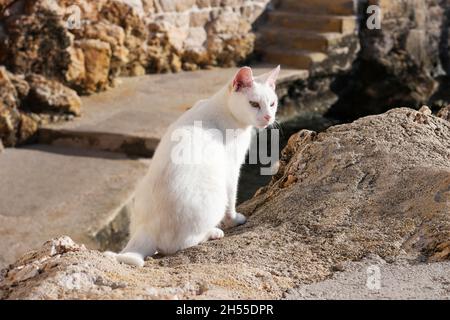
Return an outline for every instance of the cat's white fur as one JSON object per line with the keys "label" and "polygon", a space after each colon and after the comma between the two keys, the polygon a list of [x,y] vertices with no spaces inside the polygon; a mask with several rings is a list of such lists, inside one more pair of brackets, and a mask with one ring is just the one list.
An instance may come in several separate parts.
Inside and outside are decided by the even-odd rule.
{"label": "cat's white fur", "polygon": [[[253,127],[264,128],[274,122],[278,104],[274,86],[280,70],[280,66],[266,74],[254,78],[250,68],[244,67],[239,70],[233,80],[211,98],[200,101],[191,109],[185,113],[170,127],[162,139],[154,155],[149,172],[139,187],[131,206],[130,241],[120,254],[115,255],[118,261],[137,266],[143,266],[145,257],[154,255],[155,253],[172,254],[182,249],[194,246],[205,241],[224,237],[224,232],[217,227],[222,221],[228,228],[246,223],[246,217],[237,212],[235,207],[240,169],[251,142],[251,131]],[[173,161],[175,148],[191,148],[186,144],[191,144],[198,150],[208,151],[203,153],[202,163]],[[188,135],[190,139],[176,139],[174,138]],[[230,130],[235,130],[231,138],[229,134]],[[259,103],[259,108],[255,107],[255,102]]]}

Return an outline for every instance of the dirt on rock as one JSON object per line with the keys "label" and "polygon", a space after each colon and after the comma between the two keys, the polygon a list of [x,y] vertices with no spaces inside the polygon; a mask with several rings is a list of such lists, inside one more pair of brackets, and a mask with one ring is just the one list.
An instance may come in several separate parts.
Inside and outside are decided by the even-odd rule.
{"label": "dirt on rock", "polygon": [[[283,298],[288,296],[292,289],[328,279],[341,270],[340,266],[351,261],[359,261],[374,254],[388,263],[395,263],[407,256],[409,260],[417,264],[447,261],[450,257],[450,123],[437,117],[402,107],[381,115],[366,117],[352,123],[333,127],[322,133],[302,131],[292,136],[280,159],[280,169],[268,186],[260,190],[254,198],[240,206],[240,210],[249,217],[247,224],[227,232],[225,239],[210,242],[181,252],[173,256],[150,258],[141,269],[120,264],[100,252],[86,249],[63,238],[65,244],[58,246],[61,238],[46,245],[57,249],[26,256],[2,272],[0,283],[0,297],[4,299],[118,299],[122,298],[169,299],[204,299],[208,298],[249,299]],[[408,292],[405,297],[414,299],[414,293]]]}

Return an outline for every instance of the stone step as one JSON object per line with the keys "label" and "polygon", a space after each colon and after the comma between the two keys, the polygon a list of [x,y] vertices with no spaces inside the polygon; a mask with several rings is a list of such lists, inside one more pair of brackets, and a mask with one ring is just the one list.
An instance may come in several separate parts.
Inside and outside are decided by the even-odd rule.
{"label": "stone step", "polygon": [[[160,139],[165,132],[168,126],[197,101],[209,97],[225,85],[236,74],[237,68],[195,71],[172,74],[156,74],[139,77],[122,79],[122,84],[113,90],[83,98],[83,116],[75,121],[48,125],[40,129],[38,140],[43,144],[120,152],[130,155],[144,157],[151,157]],[[282,69],[278,83],[280,86],[299,79],[305,79],[309,76],[307,70],[287,69]],[[259,66],[254,68],[255,75],[266,73],[271,67]]]}
{"label": "stone step", "polygon": [[279,10],[269,12],[268,19],[270,25],[285,28],[305,30],[321,32],[336,32],[346,34],[355,32],[357,25],[357,18],[354,16],[344,16],[312,14],[300,14],[289,11],[277,11]]}
{"label": "stone step", "polygon": [[266,47],[262,52],[262,58],[266,61],[270,63],[279,63],[283,67],[293,67],[297,68],[310,70],[314,65],[322,62],[327,59],[327,55],[323,53],[318,52],[314,52],[302,50],[286,50],[280,49],[276,47]]}
{"label": "stone step", "polygon": [[322,33],[299,30],[299,31],[286,28],[277,28],[265,27],[260,30],[258,41],[260,43],[259,47],[262,48],[266,46],[277,46],[281,49],[298,49],[316,52],[326,53],[337,47],[343,36],[339,33]]}
{"label": "stone step", "polygon": [[[68,235],[93,248],[118,250],[126,236],[128,217],[123,209],[132,196],[138,183],[146,173],[151,160],[131,159],[122,154],[42,145],[36,145],[31,147],[5,150],[0,155],[0,268],[13,261],[26,251],[39,247],[45,240],[62,235]],[[109,241],[118,242],[113,247]]]}
{"label": "stone step", "polygon": [[297,11],[295,12],[308,13],[334,14],[343,15],[351,15],[356,14],[355,3],[353,0],[281,0],[279,6],[281,10]]}

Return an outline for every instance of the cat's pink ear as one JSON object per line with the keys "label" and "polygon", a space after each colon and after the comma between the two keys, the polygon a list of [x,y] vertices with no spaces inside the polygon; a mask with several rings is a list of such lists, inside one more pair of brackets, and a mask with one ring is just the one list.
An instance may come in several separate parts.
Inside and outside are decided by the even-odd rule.
{"label": "cat's pink ear", "polygon": [[248,67],[242,67],[237,73],[233,81],[233,87],[234,91],[238,92],[245,88],[251,88],[253,85],[253,76],[252,69]]}
{"label": "cat's pink ear", "polygon": [[275,90],[276,86],[276,84],[280,71],[280,65],[278,65],[278,66],[266,75],[265,83]]}

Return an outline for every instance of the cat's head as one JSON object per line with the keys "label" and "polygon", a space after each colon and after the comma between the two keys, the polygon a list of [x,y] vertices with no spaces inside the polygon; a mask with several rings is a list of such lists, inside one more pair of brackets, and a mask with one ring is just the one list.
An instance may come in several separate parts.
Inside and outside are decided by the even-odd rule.
{"label": "cat's head", "polygon": [[249,126],[253,126],[259,128],[264,128],[274,123],[278,105],[278,98],[275,91],[276,83],[280,70],[280,65],[278,67],[267,73],[257,77],[253,77],[252,69],[248,67],[244,67],[239,70],[232,81],[229,88],[230,95],[229,98],[229,109],[237,120],[243,124]]}

